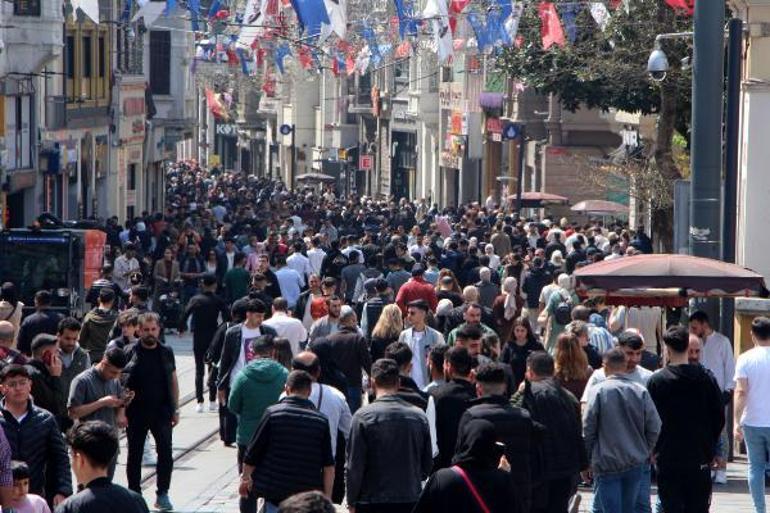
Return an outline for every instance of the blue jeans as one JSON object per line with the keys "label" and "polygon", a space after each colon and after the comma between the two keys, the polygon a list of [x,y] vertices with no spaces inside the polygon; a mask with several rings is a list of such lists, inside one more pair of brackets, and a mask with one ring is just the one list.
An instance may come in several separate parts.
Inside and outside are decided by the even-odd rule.
{"label": "blue jeans", "polygon": [[601,510],[607,513],[634,513],[635,507],[640,491],[640,487],[643,480],[644,467],[646,466],[649,474],[649,466],[643,465],[618,473],[596,476],[594,483],[594,503],[599,503]]}
{"label": "blue jeans", "polygon": [[352,415],[361,407],[362,403],[362,389],[360,386],[356,387],[352,386],[348,386],[346,399]]}
{"label": "blue jeans", "polygon": [[279,509],[278,505],[276,505],[268,501],[265,501],[264,513],[278,513]]}
{"label": "blue jeans", "polygon": [[[648,463],[641,466],[641,477],[639,483],[639,492],[634,509],[634,513],[651,513],[651,467]],[[603,513],[608,510],[603,510],[600,501],[595,499],[593,502],[592,513]],[[660,513],[660,508],[657,512]]]}
{"label": "blue jeans", "polygon": [[744,436],[748,454],[749,465],[748,470],[748,481],[749,489],[751,493],[756,513],[766,513],[765,496],[765,484],[764,480],[765,474],[765,470],[768,464],[768,451],[770,451],[770,427],[759,427],[743,426]]}

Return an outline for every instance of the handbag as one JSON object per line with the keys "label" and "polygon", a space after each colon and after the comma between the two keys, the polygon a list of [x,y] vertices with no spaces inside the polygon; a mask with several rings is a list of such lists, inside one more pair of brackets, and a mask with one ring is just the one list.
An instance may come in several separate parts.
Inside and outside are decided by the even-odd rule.
{"label": "handbag", "polygon": [[469,490],[473,496],[483,513],[491,513],[489,508],[470,479],[466,472],[460,467],[455,465],[450,468],[463,479]]}

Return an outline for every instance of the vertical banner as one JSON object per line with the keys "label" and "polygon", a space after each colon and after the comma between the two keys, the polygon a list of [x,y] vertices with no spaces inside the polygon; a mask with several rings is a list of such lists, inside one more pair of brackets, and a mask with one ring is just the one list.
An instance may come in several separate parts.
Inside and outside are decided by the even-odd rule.
{"label": "vertical banner", "polygon": [[94,281],[99,278],[100,271],[103,265],[104,253],[104,248],[106,240],[106,234],[99,230],[86,230],[84,244],[85,244],[84,261],[83,280],[84,290],[88,290]]}

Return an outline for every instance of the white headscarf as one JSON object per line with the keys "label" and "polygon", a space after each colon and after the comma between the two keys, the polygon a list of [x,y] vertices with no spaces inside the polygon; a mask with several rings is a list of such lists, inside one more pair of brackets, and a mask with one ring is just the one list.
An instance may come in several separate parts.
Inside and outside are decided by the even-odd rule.
{"label": "white headscarf", "polygon": [[517,308],[516,301],[516,296],[517,280],[513,277],[508,277],[504,279],[502,286],[502,291],[505,295],[504,310],[504,316],[505,320],[511,320],[515,316]]}

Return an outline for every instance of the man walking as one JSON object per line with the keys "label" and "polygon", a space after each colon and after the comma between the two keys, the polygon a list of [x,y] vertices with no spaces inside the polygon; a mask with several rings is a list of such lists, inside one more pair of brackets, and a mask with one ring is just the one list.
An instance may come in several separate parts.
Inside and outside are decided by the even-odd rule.
{"label": "man walking", "polygon": [[431,311],[435,311],[438,303],[435,287],[424,280],[425,267],[421,264],[415,264],[411,272],[411,278],[405,284],[401,286],[396,297],[396,303],[401,309],[403,314],[407,314],[408,306],[411,302],[421,300]]}
{"label": "man walking", "polygon": [[[346,395],[351,412],[355,413],[361,405],[362,399],[362,370],[369,374],[371,365],[371,358],[367,342],[358,330],[356,314],[351,307],[346,306],[341,309],[339,319],[340,329],[325,339],[331,347],[331,356],[333,361],[346,377],[347,383],[347,391]],[[313,351],[313,342],[309,348]]]}
{"label": "man walking", "polygon": [[[236,437],[236,441],[238,448],[238,462],[241,467],[248,446],[267,408],[277,402],[286,382],[288,371],[274,359],[273,336],[264,335],[258,337],[250,342],[250,350],[254,357],[237,375],[233,381],[227,405],[230,411],[238,417],[238,425]],[[240,513],[256,513],[256,495],[252,494],[240,500]]]}
{"label": "man walking", "polygon": [[272,314],[271,318],[264,322],[264,325],[273,328],[277,333],[279,337],[286,338],[290,343],[293,355],[295,355],[299,353],[303,344],[307,341],[308,334],[302,322],[298,319],[290,317],[288,303],[284,298],[280,297],[274,300],[272,304]]}
{"label": "man walking", "polygon": [[[696,311],[689,316],[689,330],[702,339],[702,346],[700,363],[712,373],[721,391],[725,410],[732,397],[735,386],[734,376],[735,372],[735,363],[733,347],[728,338],[712,328],[708,314],[702,311]],[[729,445],[726,429],[723,429],[719,439],[717,468],[713,475],[714,484],[727,484],[726,469]]]}
{"label": "man walking", "polygon": [[[185,331],[188,319],[192,316],[193,347],[195,363],[195,389],[197,405],[196,410],[199,414],[203,412],[204,395],[203,386],[205,367],[205,357],[218,326],[220,314],[223,322],[229,320],[229,312],[226,304],[220,297],[215,294],[217,283],[216,277],[211,274],[205,274],[202,279],[202,288],[201,292],[192,297],[186,307],[178,326],[180,334]],[[209,389],[209,411],[217,411],[215,390]]]}
{"label": "man walking", "polygon": [[104,288],[100,290],[98,297],[98,305],[84,316],[79,336],[79,345],[88,353],[90,361],[95,362],[100,361],[110,339],[110,334],[118,315],[117,311],[113,308],[116,299],[114,291],[110,288]]}
{"label": "man walking", "polygon": [[606,380],[598,384],[589,399],[583,415],[583,434],[587,453],[590,459],[590,468],[582,473],[584,480],[594,479],[595,499],[601,506],[602,511],[609,513],[633,513],[640,491],[644,471],[647,466],[660,433],[661,421],[649,393],[627,376],[627,357],[623,349],[617,348],[606,352],[603,358]]}
{"label": "man walking", "polygon": [[770,463],[770,404],[767,399],[770,394],[770,318],[762,316],[753,320],[751,329],[752,337],[755,347],[739,356],[736,367],[736,382],[734,416],[735,436],[737,441],[745,440],[749,459],[748,482],[756,513],[765,513],[766,509],[764,492],[765,488],[764,478],[766,469]]}
{"label": "man walking", "polygon": [[[125,415],[125,407],[133,396],[125,391],[119,380],[121,374],[127,363],[126,353],[117,347],[107,351],[99,362],[74,378],[70,388],[68,402],[68,413],[71,419],[82,422],[93,420],[100,420],[114,427],[124,429],[127,425],[127,419]],[[114,472],[114,463],[110,470],[110,477]]]}
{"label": "man walking", "polygon": [[328,421],[308,399],[312,388],[312,377],[305,371],[291,371],[286,382],[287,397],[267,409],[244,455],[239,491],[241,496],[258,495],[264,497],[266,502],[265,513],[274,513],[278,511],[278,504],[291,495],[310,490],[323,490],[325,496],[330,499],[334,480],[334,460]]}
{"label": "man walking", "polygon": [[302,370],[308,372],[313,380],[312,390],[308,398],[315,406],[328,419],[332,446],[332,453],[335,459],[335,477],[332,498],[334,503],[340,504],[344,497],[344,475],[345,451],[351,427],[352,415],[343,393],[331,386],[318,383],[322,371],[320,361],[317,355],[309,351],[305,351],[295,356],[292,361],[292,370]]}
{"label": "man walking", "polygon": [[82,490],[56,507],[55,513],[102,513],[106,512],[123,513],[148,513],[148,507],[140,494],[112,483],[109,470],[117,455],[119,446],[117,433],[113,426],[101,421],[88,421],[75,426],[69,434],[69,443],[72,454],[73,471]]}
{"label": "man walking", "polygon": [[58,324],[63,317],[61,313],[56,312],[50,309],[51,301],[51,295],[49,291],[45,290],[40,290],[35,293],[34,300],[35,312],[24,318],[19,328],[17,349],[21,352],[27,355],[31,355],[31,344],[36,335],[41,333],[56,334]]}
{"label": "man walking", "polygon": [[336,295],[329,295],[325,300],[328,313],[315,321],[311,326],[309,333],[309,339],[311,342],[322,337],[326,337],[335,333],[340,329],[340,314],[342,307],[342,301],[340,297]]}
{"label": "man walking", "polygon": [[[487,363],[479,366],[476,372],[476,389],[478,397],[470,402],[470,406],[462,416],[458,428],[458,433],[462,432],[465,425],[476,418],[491,421],[495,427],[498,438],[505,446],[505,455],[511,466],[510,474],[517,495],[520,499],[519,503],[513,507],[512,511],[528,512],[531,504],[531,487],[532,479],[531,456],[537,433],[530,415],[526,410],[511,405],[507,397],[508,382],[503,363]],[[515,506],[522,509],[516,511]]]}
{"label": "man walking", "polygon": [[407,303],[407,319],[411,326],[403,331],[399,338],[399,342],[405,343],[411,350],[413,355],[411,371],[411,377],[421,390],[430,382],[430,374],[428,368],[428,355],[434,347],[445,344],[443,334],[425,324],[430,307],[429,304],[421,298]]}
{"label": "man walking", "polygon": [[430,436],[427,418],[422,411],[398,397],[399,379],[399,370],[395,361],[381,358],[372,365],[372,381],[376,400],[356,412],[353,418],[346,469],[347,475],[347,501],[350,511],[357,513],[385,512],[390,513],[410,513],[421,492],[421,482],[427,478],[432,466],[432,454]]}
{"label": "man walking", "polygon": [[471,372],[473,360],[465,347],[456,346],[449,349],[444,356],[444,370],[448,381],[431,389],[429,393],[433,398],[435,407],[438,454],[434,466],[434,470],[449,467],[457,445],[458,429],[461,417],[470,406],[470,402],[476,398],[476,387],[471,381]]}
{"label": "man walking", "polygon": [[179,398],[179,389],[176,371],[174,354],[170,347],[160,344],[158,338],[152,335],[143,335],[139,341],[125,350],[129,361],[124,371],[127,376],[126,387],[135,394],[133,399],[127,408],[128,425],[127,429],[128,453],[126,469],[129,488],[141,494],[141,468],[143,451],[148,431],[153,435],[157,452],[157,486],[155,508],[161,511],[172,511],[173,507],[168,496],[170,486],[173,463],[172,452],[172,429],[178,424],[179,418],[178,404]]}
{"label": "man walking", "polygon": [[72,493],[70,465],[64,440],[55,419],[51,413],[36,406],[31,399],[32,383],[28,369],[24,366],[11,364],[5,367],[0,373],[0,389],[4,396],[4,400],[0,405],[0,424],[11,448],[13,459],[26,461],[31,473],[30,477],[29,492],[45,497],[50,504],[57,505]]}
{"label": "man walking", "polygon": [[651,377],[648,383],[648,390],[662,422],[662,426],[655,450],[655,457],[658,473],[658,492],[664,510],[668,513],[709,513],[712,486],[710,468],[715,456],[715,450],[725,421],[721,391],[714,377],[701,365],[688,363],[689,334],[685,327],[676,326],[668,329],[662,336],[668,352],[668,365]]}

